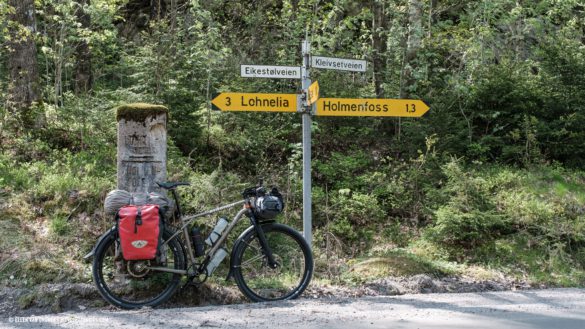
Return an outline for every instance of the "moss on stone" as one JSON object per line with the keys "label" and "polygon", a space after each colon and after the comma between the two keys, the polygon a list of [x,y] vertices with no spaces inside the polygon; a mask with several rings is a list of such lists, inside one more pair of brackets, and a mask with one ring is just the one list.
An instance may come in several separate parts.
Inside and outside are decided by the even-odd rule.
{"label": "moss on stone", "polygon": [[124,119],[128,121],[134,121],[141,122],[145,121],[148,117],[157,115],[162,114],[168,114],[168,108],[162,105],[151,104],[145,103],[133,103],[129,104],[122,105],[116,108],[117,117],[117,121]]}

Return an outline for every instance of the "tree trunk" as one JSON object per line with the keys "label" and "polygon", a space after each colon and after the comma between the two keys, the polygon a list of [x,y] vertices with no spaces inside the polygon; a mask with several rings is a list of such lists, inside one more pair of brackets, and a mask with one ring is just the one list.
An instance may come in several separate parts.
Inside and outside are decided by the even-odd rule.
{"label": "tree trunk", "polygon": [[376,96],[378,98],[384,98],[384,91],[382,86],[383,76],[386,70],[386,62],[385,57],[387,49],[387,39],[386,35],[387,29],[387,22],[384,4],[374,0],[372,3],[373,18],[372,25],[372,42],[373,54],[372,58],[373,68],[373,79]]}
{"label": "tree trunk", "polygon": [[62,91],[63,93],[63,70],[65,62],[64,54],[65,36],[65,23],[66,22],[62,21],[59,30],[55,32],[54,39],[58,40],[55,44],[54,69],[54,101],[56,107],[63,106]]}
{"label": "tree trunk", "polygon": [[[91,52],[88,44],[86,40],[82,38],[76,46],[75,55],[77,60],[75,69],[74,90],[77,95],[86,93],[92,89],[93,79],[91,57]],[[77,20],[81,25],[81,27],[87,31],[90,27],[91,19],[90,15],[87,10],[91,0],[79,0],[79,6],[75,12]]]}
{"label": "tree trunk", "polygon": [[421,45],[423,33],[422,22],[423,16],[421,0],[408,0],[408,24],[407,43],[405,53],[402,75],[401,94],[401,98],[408,98],[413,92],[416,87],[415,73],[417,66],[417,55]]}
{"label": "tree trunk", "polygon": [[32,128],[44,126],[44,113],[38,113],[35,109],[34,105],[40,101],[39,90],[39,76],[37,64],[37,51],[34,36],[36,30],[36,26],[34,0],[9,0],[9,6],[15,9],[10,13],[8,18],[10,22],[9,27],[10,41],[7,42],[8,54],[8,66],[11,84],[9,84],[7,102],[7,108],[14,122],[24,128]]}
{"label": "tree trunk", "polygon": [[163,0],[150,0],[150,18],[155,20],[159,20],[163,17],[165,16],[166,12],[166,2]]}

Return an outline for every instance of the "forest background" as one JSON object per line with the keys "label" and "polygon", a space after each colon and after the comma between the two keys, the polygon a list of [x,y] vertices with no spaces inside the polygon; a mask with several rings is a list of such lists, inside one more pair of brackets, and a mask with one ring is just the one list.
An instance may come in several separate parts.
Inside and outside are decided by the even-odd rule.
{"label": "forest background", "polygon": [[0,13],[0,285],[30,287],[47,282],[91,282],[90,266],[81,260],[113,220],[102,213],[104,195],[116,186],[116,105],[144,101],[169,106],[169,179],[191,181],[194,185],[181,191],[189,212],[236,200],[240,191],[261,176],[284,192],[287,209],[281,221],[302,229],[301,134],[300,115],[285,113],[221,113],[210,111],[211,95],[221,91],[296,93],[301,86],[296,80],[248,79],[239,77],[239,64],[300,65],[300,42],[308,32],[314,55],[368,60],[367,73],[312,70],[324,97],[423,99],[432,108],[423,118],[316,118],[313,122],[313,214],[316,267],[315,284],[359,284],[387,276],[406,276],[423,273],[435,276],[464,275],[479,279],[509,278],[529,283],[562,286],[583,286],[585,278],[585,3],[580,0],[371,0],[363,1],[329,0],[245,1],[205,0],[1,0]]}

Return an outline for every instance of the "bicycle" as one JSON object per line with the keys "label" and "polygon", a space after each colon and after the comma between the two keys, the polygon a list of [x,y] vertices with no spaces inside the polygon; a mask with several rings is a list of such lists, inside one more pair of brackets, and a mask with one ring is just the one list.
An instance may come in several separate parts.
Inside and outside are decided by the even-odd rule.
{"label": "bicycle", "polygon": [[[230,266],[226,280],[233,278],[241,292],[252,301],[258,302],[294,299],[301,295],[310,282],[313,271],[313,263],[312,252],[302,235],[291,227],[277,223],[273,220],[263,221],[255,213],[255,200],[267,193],[261,182],[256,186],[246,188],[242,194],[243,200],[238,201],[193,215],[183,216],[176,187],[190,184],[183,182],[156,183],[162,188],[170,191],[176,204],[174,218],[178,219],[180,227],[174,232],[167,224],[163,231],[160,256],[153,260],[143,261],[123,261],[119,251],[120,243],[116,226],[104,233],[98,240],[94,248],[85,258],[93,257],[92,276],[101,296],[112,305],[126,309],[132,309],[147,306],[155,307],[165,302],[175,294],[184,277],[187,277],[185,286],[192,284],[202,284],[213,272],[213,268],[210,264],[218,252],[226,252],[225,247],[228,236],[245,215],[250,219],[250,226],[242,232],[233,245],[230,255]],[[243,204],[243,208],[238,212],[210,248],[198,257],[189,233],[189,229],[197,218],[207,216]]]}

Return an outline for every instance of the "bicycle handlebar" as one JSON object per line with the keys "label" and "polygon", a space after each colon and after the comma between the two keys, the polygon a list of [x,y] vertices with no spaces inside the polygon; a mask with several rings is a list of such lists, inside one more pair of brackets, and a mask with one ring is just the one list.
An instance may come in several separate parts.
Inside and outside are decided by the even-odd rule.
{"label": "bicycle handlebar", "polygon": [[252,197],[256,197],[260,195],[264,195],[266,193],[266,189],[262,186],[253,186],[251,187],[245,188],[243,192],[242,191],[242,196],[245,198]]}

